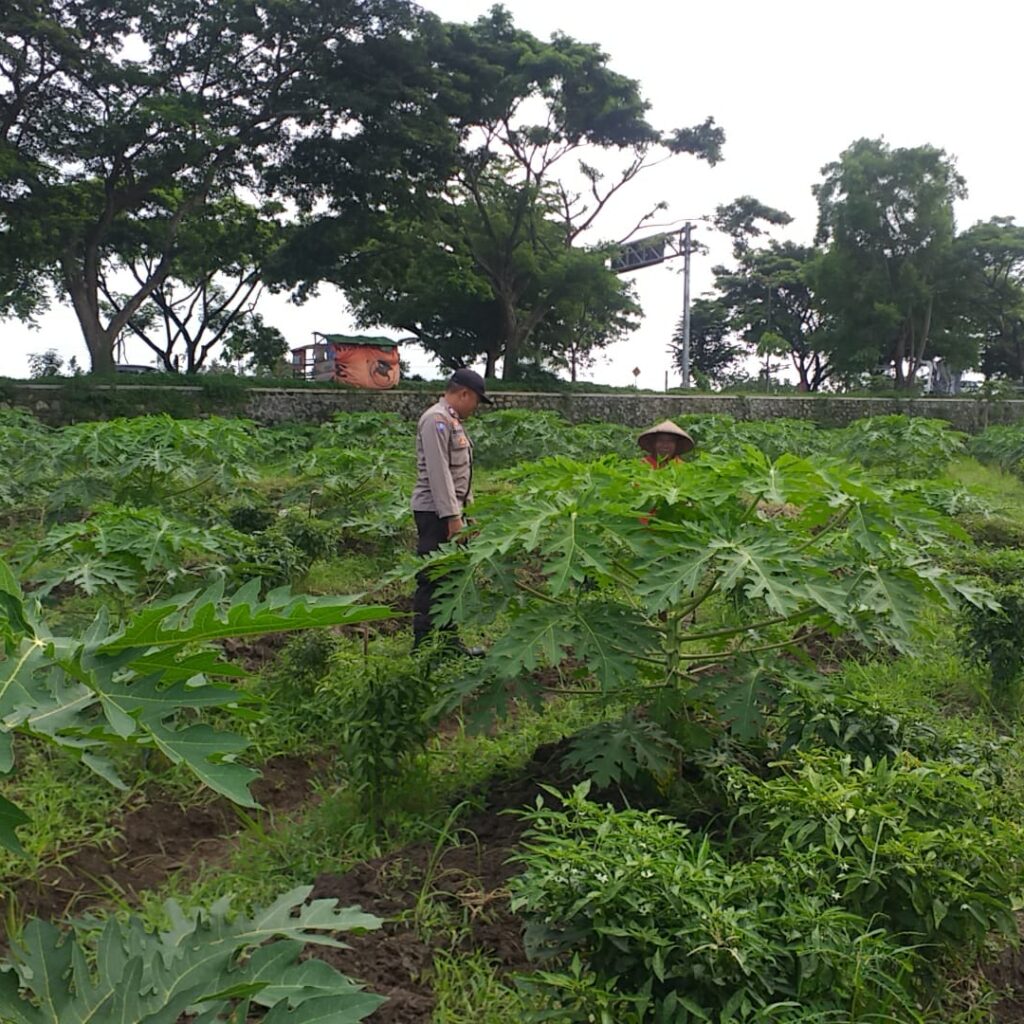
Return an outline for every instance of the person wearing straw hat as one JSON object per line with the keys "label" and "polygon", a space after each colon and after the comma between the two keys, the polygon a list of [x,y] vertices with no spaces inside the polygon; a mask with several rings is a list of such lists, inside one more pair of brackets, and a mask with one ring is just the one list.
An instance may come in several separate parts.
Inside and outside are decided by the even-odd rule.
{"label": "person wearing straw hat", "polygon": [[[692,450],[695,446],[695,442],[689,434],[670,420],[666,420],[640,434],[638,438],[638,445],[646,452],[643,461],[653,469],[661,469],[670,464],[679,462],[682,455]],[[648,514],[639,518],[640,523],[645,526],[649,525],[651,517],[657,515],[657,508],[651,508]]]}
{"label": "person wearing straw hat", "polygon": [[644,461],[653,468],[660,469],[672,462],[679,461],[682,455],[692,450],[695,446],[695,442],[689,434],[670,420],[666,420],[640,434],[638,438],[638,444],[647,453],[644,457]]}

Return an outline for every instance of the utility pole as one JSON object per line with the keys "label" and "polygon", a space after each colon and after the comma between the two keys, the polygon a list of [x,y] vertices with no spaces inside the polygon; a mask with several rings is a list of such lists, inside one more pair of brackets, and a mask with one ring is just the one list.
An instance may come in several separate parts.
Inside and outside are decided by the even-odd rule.
{"label": "utility pole", "polygon": [[690,282],[691,250],[691,233],[693,225],[688,220],[683,229],[684,243],[683,247],[684,263],[684,300],[683,323],[682,356],[681,366],[682,376],[682,387],[687,390],[690,386]]}

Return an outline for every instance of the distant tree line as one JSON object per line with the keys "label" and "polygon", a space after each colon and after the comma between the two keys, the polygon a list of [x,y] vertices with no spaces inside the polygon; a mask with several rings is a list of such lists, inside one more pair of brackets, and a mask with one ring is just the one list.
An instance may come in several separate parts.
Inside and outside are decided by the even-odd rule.
{"label": "distant tree line", "polygon": [[[0,8],[0,315],[32,322],[57,300],[74,308],[94,373],[110,373],[120,342],[138,338],[166,371],[197,372],[218,358],[248,371],[272,367],[286,351],[284,338],[256,310],[267,289],[304,300],[326,282],[339,287],[362,328],[391,327],[415,338],[446,367],[478,362],[508,378],[553,370],[575,378],[605,346],[627,335],[641,315],[630,282],[608,268],[619,241],[600,234],[607,206],[654,164],[686,153],[714,165],[721,158],[725,135],[712,118],[667,130],[653,126],[638,82],[616,72],[600,48],[557,33],[547,42],[519,28],[500,5],[472,24],[448,24],[406,0],[222,0],[10,0]],[[931,146],[903,149],[862,138],[822,170],[817,235],[808,245],[779,240],[770,233],[790,218],[747,195],[718,209],[714,225],[732,238],[732,260],[715,269],[715,289],[692,305],[692,363],[697,381],[720,387],[744,375],[745,357],[757,355],[767,377],[787,361],[805,391],[852,386],[880,374],[899,387],[913,386],[925,365],[951,383],[966,369],[1024,381],[1024,227],[1003,216],[958,232],[952,209],[967,187],[950,157]],[[636,218],[638,231],[651,224],[665,203],[654,196]]]}
{"label": "distant tree line", "polygon": [[[756,238],[756,222],[736,217],[737,208],[756,202],[749,199],[718,209],[715,226],[733,235],[732,264],[714,267],[714,290],[693,303],[691,318],[691,362],[698,382],[722,387],[746,378],[743,359],[755,354],[764,361],[763,377],[772,371],[774,358],[790,364],[802,391],[862,386],[875,377],[901,389],[916,385],[927,368],[940,390],[954,391],[963,372],[976,369],[988,377],[1024,382],[1024,227],[1007,216],[997,216],[958,232],[953,213],[955,200],[966,196],[966,183],[947,154],[931,146],[892,148],[882,140],[860,139],[823,169],[823,180],[812,188],[820,207],[817,234],[811,245]],[[769,211],[768,221],[782,225],[790,219],[779,211]],[[681,322],[672,345],[681,362]]]}

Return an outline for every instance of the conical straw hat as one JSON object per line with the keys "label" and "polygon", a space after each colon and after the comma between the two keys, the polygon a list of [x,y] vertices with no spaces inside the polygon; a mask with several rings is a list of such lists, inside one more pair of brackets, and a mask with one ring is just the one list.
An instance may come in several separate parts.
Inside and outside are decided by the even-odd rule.
{"label": "conical straw hat", "polygon": [[648,452],[653,454],[654,448],[654,437],[658,434],[669,434],[677,439],[676,455],[680,455],[690,451],[695,447],[695,441],[687,432],[670,420],[666,420],[640,434],[638,438],[638,445]]}

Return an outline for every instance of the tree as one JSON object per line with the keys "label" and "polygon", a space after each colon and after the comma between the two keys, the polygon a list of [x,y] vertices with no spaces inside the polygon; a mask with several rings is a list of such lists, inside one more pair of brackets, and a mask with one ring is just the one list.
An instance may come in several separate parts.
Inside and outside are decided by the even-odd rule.
{"label": "tree", "polygon": [[[414,84],[421,59],[418,26],[430,18],[401,0],[313,0],[300,4],[158,0],[142,5],[125,0],[8,0],[0,19],[0,231],[20,242],[0,255],[0,312],[25,318],[44,310],[52,292],[73,304],[96,372],[111,371],[115,340],[172,274],[179,240],[203,219],[208,205],[244,193],[261,197],[271,188],[299,187],[280,170],[298,137],[308,142],[323,134],[343,136],[349,151],[371,151],[375,162],[357,155],[336,178],[341,192],[366,198],[374,183],[392,192],[398,138],[414,135],[419,155],[400,166],[433,158],[422,127],[435,115]],[[122,253],[135,251],[143,228],[146,246],[145,270],[107,316],[102,309],[103,287],[124,264]]]}
{"label": "tree", "polygon": [[734,245],[734,255],[739,259],[750,247],[751,240],[762,236],[766,230],[759,222],[776,226],[784,226],[792,223],[792,218],[787,212],[768,206],[750,195],[744,195],[729,203],[718,206],[713,220],[714,226],[731,237]]}
{"label": "tree", "polygon": [[[612,198],[657,160],[686,152],[715,163],[725,136],[710,119],[695,127],[661,134],[648,123],[638,83],[609,69],[607,56],[597,47],[558,34],[547,43],[515,27],[505,9],[497,7],[473,24],[446,26],[433,40],[437,71],[436,102],[456,129],[446,187],[436,195],[421,195],[398,216],[390,207],[362,217],[370,223],[352,225],[350,206],[336,196],[329,174],[336,157],[326,141],[318,154],[323,196],[331,203],[337,252],[353,253],[352,233],[362,229],[366,241],[355,255],[323,259],[316,273],[344,288],[364,325],[388,324],[410,330],[440,356],[456,337],[463,350],[475,339],[475,354],[486,354],[489,371],[503,357],[505,377],[515,377],[520,360],[538,353],[537,334],[585,278],[591,291],[607,271],[602,250],[587,250],[582,242]],[[458,331],[447,330],[440,296],[423,288],[423,279],[440,283],[443,297],[455,292]],[[604,173],[585,158],[594,149],[623,156],[617,173]],[[568,165],[573,162],[580,189],[568,184]],[[321,241],[332,233],[320,223],[312,231]],[[430,335],[443,342],[433,349]]]}
{"label": "tree", "polygon": [[588,267],[577,289],[557,305],[545,322],[541,324],[535,337],[535,347],[554,370],[568,370],[571,381],[576,383],[580,369],[592,367],[598,352],[624,337],[635,326],[640,310],[634,299],[632,286],[616,276],[598,272]]}
{"label": "tree", "polygon": [[223,354],[226,359],[240,364],[242,369],[256,372],[271,373],[276,370],[288,352],[288,346],[280,330],[265,323],[261,314],[254,312],[236,320],[225,337]]}
{"label": "tree", "polygon": [[743,248],[738,251],[739,265],[733,272],[721,267],[715,268],[716,286],[721,294],[721,303],[728,309],[730,326],[762,356],[778,355],[789,358],[798,375],[800,391],[818,391],[831,375],[831,331],[817,298],[808,281],[819,254],[815,249],[788,242],[782,243],[773,241],[766,250]]}
{"label": "tree", "polygon": [[834,361],[842,370],[870,370],[877,366],[893,367],[898,387],[910,386],[929,355],[940,355],[943,332],[955,316],[954,201],[966,194],[965,182],[946,153],[931,146],[893,149],[882,140],[861,139],[841,154],[839,160],[823,168],[824,181],[813,188],[819,207],[818,244],[826,246],[812,282],[827,315],[835,321]]}
{"label": "tree", "polygon": [[[690,368],[697,380],[702,383],[706,381],[715,386],[721,386],[730,382],[732,376],[730,372],[744,353],[743,345],[736,343],[729,309],[719,298],[703,297],[694,301],[691,308],[690,339]],[[683,321],[681,317],[669,351],[674,353],[676,365],[682,370],[682,360]]]}
{"label": "tree", "polygon": [[980,366],[986,377],[1004,376],[1024,381],[1024,225],[1017,225],[1012,217],[995,217],[986,222],[979,222],[958,237],[955,244],[961,262],[963,283],[968,294],[964,304],[964,329],[976,339],[981,351]]}
{"label": "tree", "polygon": [[[142,340],[159,358],[168,372],[195,373],[205,365],[212,351],[230,339],[239,356],[247,355],[246,345],[268,331],[255,309],[262,290],[265,267],[281,244],[287,229],[277,220],[282,211],[279,204],[265,204],[261,209],[231,197],[208,205],[181,229],[170,265],[163,280],[125,325],[125,331]],[[159,237],[154,244],[144,223],[137,228],[138,239],[131,248],[121,247],[119,262],[138,286],[150,278],[157,262],[164,258]],[[104,300],[102,307],[108,316],[115,317],[130,301],[132,296],[117,292],[102,270],[98,281]],[[279,332],[275,331],[273,364],[287,348]]]}

